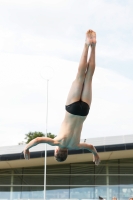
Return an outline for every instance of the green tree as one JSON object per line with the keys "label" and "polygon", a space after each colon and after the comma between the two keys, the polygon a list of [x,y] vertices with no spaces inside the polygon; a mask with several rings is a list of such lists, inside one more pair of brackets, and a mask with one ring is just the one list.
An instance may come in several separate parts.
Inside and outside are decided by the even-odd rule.
{"label": "green tree", "polygon": [[[29,142],[37,137],[45,137],[45,134],[41,132],[35,132],[37,131],[33,132],[29,132],[28,134],[25,134],[26,143],[30,143]],[[53,138],[57,136],[51,133],[47,133],[47,137],[54,139]]]}
{"label": "green tree", "polygon": [[51,133],[47,133],[47,137],[52,138],[52,139],[56,137],[57,136]]}

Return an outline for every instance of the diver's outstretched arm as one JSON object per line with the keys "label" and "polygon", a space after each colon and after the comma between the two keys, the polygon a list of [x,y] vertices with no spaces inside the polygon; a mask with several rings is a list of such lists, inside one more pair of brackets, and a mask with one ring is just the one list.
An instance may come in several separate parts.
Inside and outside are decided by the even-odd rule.
{"label": "diver's outstretched arm", "polygon": [[55,145],[55,140],[48,137],[38,137],[34,139],[29,142],[24,149],[23,154],[24,152],[24,158],[26,159],[30,159],[30,154],[29,149],[32,147],[37,145],[41,143],[45,143],[49,144],[53,146]]}
{"label": "diver's outstretched arm", "polygon": [[100,161],[100,159],[98,153],[96,149],[93,145],[85,143],[80,143],[78,146],[79,149],[82,149],[83,148],[88,150],[92,152],[93,154],[93,162],[95,162],[95,165],[99,165]]}

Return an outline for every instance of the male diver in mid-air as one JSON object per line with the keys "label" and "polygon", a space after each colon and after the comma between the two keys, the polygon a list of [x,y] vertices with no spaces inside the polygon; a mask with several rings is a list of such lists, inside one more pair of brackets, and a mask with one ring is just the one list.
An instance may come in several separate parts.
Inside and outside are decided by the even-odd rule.
{"label": "male diver in mid-air", "polygon": [[[65,108],[66,110],[64,119],[61,125],[60,130],[57,136],[53,139],[52,139],[48,137],[38,137],[29,142],[26,146],[23,152],[24,154],[25,159],[29,159],[30,158],[30,154],[29,149],[34,146],[40,143],[46,143],[55,147],[54,155],[57,161],[61,162],[65,160],[66,160],[68,153],[68,149],[87,149],[92,152],[93,156],[93,161],[97,165],[99,164],[100,160],[99,156],[94,146],[90,144],[84,143],[80,143],[80,138],[83,125],[83,123],[87,117],[91,105],[92,97],[92,79],[95,68],[95,58],[96,38],[96,34],[94,31],[90,30],[86,32],[86,38],[80,62],[78,67],[78,71],[75,79],[73,82],[68,95]],[[88,61],[88,51],[90,47],[90,57]]]}

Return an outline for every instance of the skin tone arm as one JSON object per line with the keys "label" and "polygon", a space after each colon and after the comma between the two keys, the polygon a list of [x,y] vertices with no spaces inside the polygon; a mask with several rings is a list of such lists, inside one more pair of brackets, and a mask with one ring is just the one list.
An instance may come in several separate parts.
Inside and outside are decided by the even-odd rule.
{"label": "skin tone arm", "polygon": [[26,159],[30,159],[30,154],[29,149],[32,147],[37,145],[41,143],[45,143],[49,144],[53,146],[58,146],[58,142],[53,139],[52,139],[48,137],[38,137],[34,139],[29,142],[26,146],[23,152],[24,154],[24,158]]}
{"label": "skin tone arm", "polygon": [[84,143],[80,143],[78,146],[78,148],[82,149],[80,148],[86,149],[93,153],[93,162],[95,162],[95,165],[99,165],[100,161],[99,155],[98,155],[97,151],[93,145]]}
{"label": "skin tone arm", "polygon": [[[29,142],[26,146],[23,152],[24,154],[24,158],[29,160],[30,158],[30,154],[29,149],[41,143],[45,143],[49,144],[53,146],[58,146],[59,144],[59,142],[53,139],[46,137],[38,137],[34,139]],[[100,162],[100,159],[98,154],[94,146],[90,144],[82,143],[81,142],[78,146],[79,149],[83,148],[88,150],[92,152],[93,154],[93,163],[94,161],[97,166]]]}

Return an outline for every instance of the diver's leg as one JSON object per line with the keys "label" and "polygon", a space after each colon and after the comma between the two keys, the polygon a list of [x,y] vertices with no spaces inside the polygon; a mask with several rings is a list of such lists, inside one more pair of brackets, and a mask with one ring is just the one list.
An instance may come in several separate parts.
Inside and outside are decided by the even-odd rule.
{"label": "diver's leg", "polygon": [[88,65],[87,59],[88,55],[88,50],[91,42],[91,38],[90,41],[87,36],[89,34],[93,31],[89,30],[86,34],[86,39],[83,50],[79,65],[77,74],[75,80],[73,82],[71,87],[67,98],[66,105],[68,105],[72,103],[80,100],[81,98],[81,96],[83,88],[86,72]]}
{"label": "diver's leg", "polygon": [[88,62],[88,67],[85,78],[84,85],[82,93],[81,100],[87,103],[89,104],[87,105],[91,105],[92,97],[92,78],[94,73],[95,67],[95,56],[96,40],[96,33],[94,32],[92,32],[92,42],[91,47],[90,58]]}

